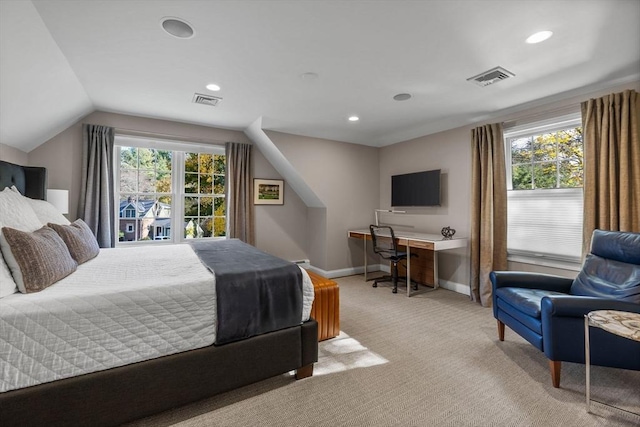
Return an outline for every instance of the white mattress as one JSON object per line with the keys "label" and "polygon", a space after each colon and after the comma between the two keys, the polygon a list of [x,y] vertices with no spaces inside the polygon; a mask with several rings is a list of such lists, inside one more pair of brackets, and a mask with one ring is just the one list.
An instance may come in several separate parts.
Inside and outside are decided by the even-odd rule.
{"label": "white mattress", "polygon": [[[98,257],[80,266],[76,272],[43,291],[32,294],[14,294],[0,299],[0,392],[16,389],[111,368],[210,345],[215,341],[216,319],[215,278],[188,245],[148,245],[143,247],[103,249]],[[303,269],[303,306],[302,321],[308,320],[313,300],[313,285]]]}

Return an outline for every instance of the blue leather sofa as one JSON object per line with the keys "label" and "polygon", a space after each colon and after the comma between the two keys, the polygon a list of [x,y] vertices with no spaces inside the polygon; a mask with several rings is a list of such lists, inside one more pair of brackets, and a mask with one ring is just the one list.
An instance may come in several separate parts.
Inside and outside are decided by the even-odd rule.
{"label": "blue leather sofa", "polygon": [[[591,311],[606,309],[640,313],[640,233],[618,232],[594,230],[590,253],[586,258],[582,269],[575,280],[546,274],[510,271],[495,271],[490,274],[493,290],[493,311],[498,324],[498,334],[500,341],[504,341],[505,324],[544,353],[549,360],[553,386],[559,388],[561,362],[585,363],[584,336],[584,316]],[[613,335],[597,328],[590,328],[591,363],[595,365],[640,370],[640,342]]]}

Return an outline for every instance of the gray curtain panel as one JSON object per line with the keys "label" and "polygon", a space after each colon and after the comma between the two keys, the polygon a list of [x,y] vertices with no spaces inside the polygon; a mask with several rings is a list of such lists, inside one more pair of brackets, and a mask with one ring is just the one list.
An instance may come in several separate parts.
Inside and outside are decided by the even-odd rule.
{"label": "gray curtain panel", "polygon": [[594,229],[640,232],[640,97],[635,90],[627,90],[623,92],[585,101],[581,104],[584,142],[584,183],[583,256],[589,253],[591,236]]}
{"label": "gray curtain panel", "polygon": [[504,142],[502,124],[489,124],[471,130],[472,162],[471,249],[471,270],[470,275],[471,297],[473,301],[478,302],[487,307],[492,306],[492,293],[489,275],[492,270],[507,270],[507,202]]}
{"label": "gray curtain panel", "polygon": [[227,217],[227,236],[230,238],[237,238],[251,245],[255,245],[254,220],[253,191],[252,162],[252,146],[248,144],[244,144],[229,142],[225,145],[226,153],[226,195]]}
{"label": "gray curtain panel", "polygon": [[101,248],[115,247],[115,212],[114,173],[113,157],[114,151],[114,129],[106,126],[83,124],[83,150],[82,179],[78,214],[93,232]]}

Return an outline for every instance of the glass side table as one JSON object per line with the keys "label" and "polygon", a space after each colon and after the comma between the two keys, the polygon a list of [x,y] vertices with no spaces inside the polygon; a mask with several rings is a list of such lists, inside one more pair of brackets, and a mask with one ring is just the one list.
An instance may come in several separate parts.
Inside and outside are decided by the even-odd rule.
{"label": "glass side table", "polygon": [[[586,375],[586,402],[587,412],[591,413],[590,378],[590,356],[589,333],[589,327],[596,327],[613,334],[629,339],[640,342],[640,314],[628,312],[609,310],[596,310],[588,313],[585,317],[585,353]],[[609,407],[628,413],[640,416],[640,413],[631,412],[621,408],[601,402],[592,400]]]}

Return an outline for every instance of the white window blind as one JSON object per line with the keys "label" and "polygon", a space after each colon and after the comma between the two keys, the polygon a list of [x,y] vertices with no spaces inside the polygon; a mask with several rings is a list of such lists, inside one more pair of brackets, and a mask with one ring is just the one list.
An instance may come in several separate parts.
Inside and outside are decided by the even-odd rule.
{"label": "white window blind", "polygon": [[509,254],[522,257],[579,263],[582,245],[583,195],[582,187],[570,189],[556,189],[513,191],[508,191],[508,232],[507,245]]}

